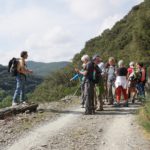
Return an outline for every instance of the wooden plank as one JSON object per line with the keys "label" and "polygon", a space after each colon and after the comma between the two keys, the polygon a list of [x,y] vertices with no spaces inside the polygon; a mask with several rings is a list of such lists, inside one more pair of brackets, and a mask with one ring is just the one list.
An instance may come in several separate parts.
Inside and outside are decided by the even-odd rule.
{"label": "wooden plank", "polygon": [[0,110],[0,119],[4,119],[8,117],[8,116],[12,116],[17,114],[26,112],[27,111],[32,112],[36,112],[38,105],[39,104],[31,104],[27,105],[19,105],[15,107],[9,107],[1,109]]}

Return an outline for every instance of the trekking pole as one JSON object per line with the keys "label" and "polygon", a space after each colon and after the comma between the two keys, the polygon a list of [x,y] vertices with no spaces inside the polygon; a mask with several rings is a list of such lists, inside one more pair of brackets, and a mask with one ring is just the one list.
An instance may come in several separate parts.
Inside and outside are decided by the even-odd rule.
{"label": "trekking pole", "polygon": [[63,101],[69,101],[70,100],[71,102],[72,99],[77,93],[80,87],[81,86],[77,87],[76,91],[74,92],[72,96],[66,96],[66,97],[61,100]]}
{"label": "trekking pole", "polygon": [[81,87],[79,86],[72,96],[73,98],[75,96],[79,89]]}

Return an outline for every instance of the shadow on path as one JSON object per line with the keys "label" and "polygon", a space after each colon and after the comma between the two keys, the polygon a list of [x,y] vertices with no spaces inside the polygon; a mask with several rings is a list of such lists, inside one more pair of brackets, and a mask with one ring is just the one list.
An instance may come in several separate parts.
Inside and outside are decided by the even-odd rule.
{"label": "shadow on path", "polygon": [[[104,105],[104,110],[102,111],[96,111],[95,115],[125,115],[132,114],[136,114],[138,110],[142,105],[140,103],[137,103],[133,104],[129,104],[129,107],[116,107],[108,105]],[[77,115],[80,114],[84,114],[85,109],[84,108],[82,109],[81,107],[81,110],[65,110],[51,109],[47,109],[43,111],[48,112],[59,113],[64,114],[73,114]]]}

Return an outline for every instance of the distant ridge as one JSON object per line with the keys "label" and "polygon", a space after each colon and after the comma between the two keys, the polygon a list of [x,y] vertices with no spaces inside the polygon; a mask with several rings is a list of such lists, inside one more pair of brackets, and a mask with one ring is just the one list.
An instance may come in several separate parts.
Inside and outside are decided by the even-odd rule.
{"label": "distant ridge", "polygon": [[42,62],[28,61],[27,64],[28,68],[32,69],[35,75],[44,76],[46,76],[50,74],[50,73],[65,67],[71,62],[64,61],[56,62],[46,63]]}
{"label": "distant ridge", "polygon": [[[14,92],[16,85],[16,81],[15,77],[12,77],[11,74],[9,74],[6,66],[4,66],[0,65],[0,101],[1,101],[6,97],[10,95],[12,96]],[[33,92],[36,87],[37,86],[43,82],[43,78],[42,78],[38,76],[32,75],[28,75],[27,78],[27,84],[25,90],[28,93]]]}

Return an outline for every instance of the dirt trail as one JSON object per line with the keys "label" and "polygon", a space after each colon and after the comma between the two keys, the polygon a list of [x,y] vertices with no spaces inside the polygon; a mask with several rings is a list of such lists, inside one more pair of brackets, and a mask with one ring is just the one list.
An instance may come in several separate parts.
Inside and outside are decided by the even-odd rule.
{"label": "dirt trail", "polygon": [[62,114],[56,121],[50,122],[45,125],[33,130],[33,131],[28,133],[18,141],[17,141],[10,147],[6,149],[11,150],[81,150],[121,150],[119,149],[126,150],[150,150],[150,142],[144,138],[140,128],[137,124],[135,112],[141,106],[138,104],[134,104],[127,108],[114,108],[109,106],[105,106],[104,111],[98,112],[94,115],[83,115],[83,109],[79,108],[73,109],[69,111],[57,111]]}

